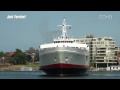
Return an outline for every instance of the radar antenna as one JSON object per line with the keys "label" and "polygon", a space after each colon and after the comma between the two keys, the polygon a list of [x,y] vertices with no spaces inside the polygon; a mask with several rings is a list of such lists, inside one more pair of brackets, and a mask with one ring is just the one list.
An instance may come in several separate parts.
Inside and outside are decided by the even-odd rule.
{"label": "radar antenna", "polygon": [[58,26],[62,26],[62,33],[61,38],[64,39],[68,38],[66,27],[69,26],[73,26],[71,25],[66,25],[66,23],[65,16],[62,23],[62,25],[56,25]]}

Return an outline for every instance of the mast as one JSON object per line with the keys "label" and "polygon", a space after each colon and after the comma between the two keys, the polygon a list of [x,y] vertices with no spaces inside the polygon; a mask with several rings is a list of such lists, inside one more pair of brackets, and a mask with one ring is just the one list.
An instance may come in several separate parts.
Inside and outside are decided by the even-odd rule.
{"label": "mast", "polygon": [[66,25],[66,23],[65,16],[62,23],[62,25],[56,25],[58,26],[62,26],[62,33],[61,38],[64,39],[68,38],[66,27],[69,26],[73,26],[71,25]]}

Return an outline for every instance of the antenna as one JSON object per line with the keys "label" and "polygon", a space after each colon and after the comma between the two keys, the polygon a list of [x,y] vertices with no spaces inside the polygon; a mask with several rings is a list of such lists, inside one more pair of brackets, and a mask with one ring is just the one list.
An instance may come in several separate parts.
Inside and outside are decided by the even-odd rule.
{"label": "antenna", "polygon": [[66,25],[66,23],[65,16],[62,23],[62,25],[56,25],[58,26],[62,26],[62,33],[61,38],[65,39],[68,38],[66,27],[69,26],[73,26],[71,25]]}

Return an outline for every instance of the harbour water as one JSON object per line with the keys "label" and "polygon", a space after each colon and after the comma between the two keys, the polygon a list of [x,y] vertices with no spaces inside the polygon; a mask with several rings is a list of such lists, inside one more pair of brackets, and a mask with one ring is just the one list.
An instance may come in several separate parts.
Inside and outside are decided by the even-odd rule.
{"label": "harbour water", "polygon": [[90,71],[86,72],[86,74],[85,75],[77,76],[67,76],[63,77],[55,76],[48,76],[42,71],[0,71],[0,79],[120,79],[120,72],[117,72],[113,71],[115,72],[107,71],[100,71],[94,72]]}

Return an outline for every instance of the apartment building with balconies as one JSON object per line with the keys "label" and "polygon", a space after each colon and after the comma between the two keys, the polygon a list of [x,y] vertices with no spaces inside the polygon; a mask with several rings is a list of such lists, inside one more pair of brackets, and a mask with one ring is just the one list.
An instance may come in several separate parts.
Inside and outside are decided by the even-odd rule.
{"label": "apartment building with balconies", "polygon": [[120,47],[117,47],[115,44],[115,42],[113,38],[111,37],[100,37],[94,38],[94,36],[92,35],[86,35],[85,38],[82,38],[74,39],[74,43],[83,43],[83,44],[85,43],[89,45],[90,49],[90,64],[91,62],[94,66],[99,67],[106,67],[111,65],[115,65],[119,64],[117,62],[117,58],[115,54],[116,52],[120,51]]}

